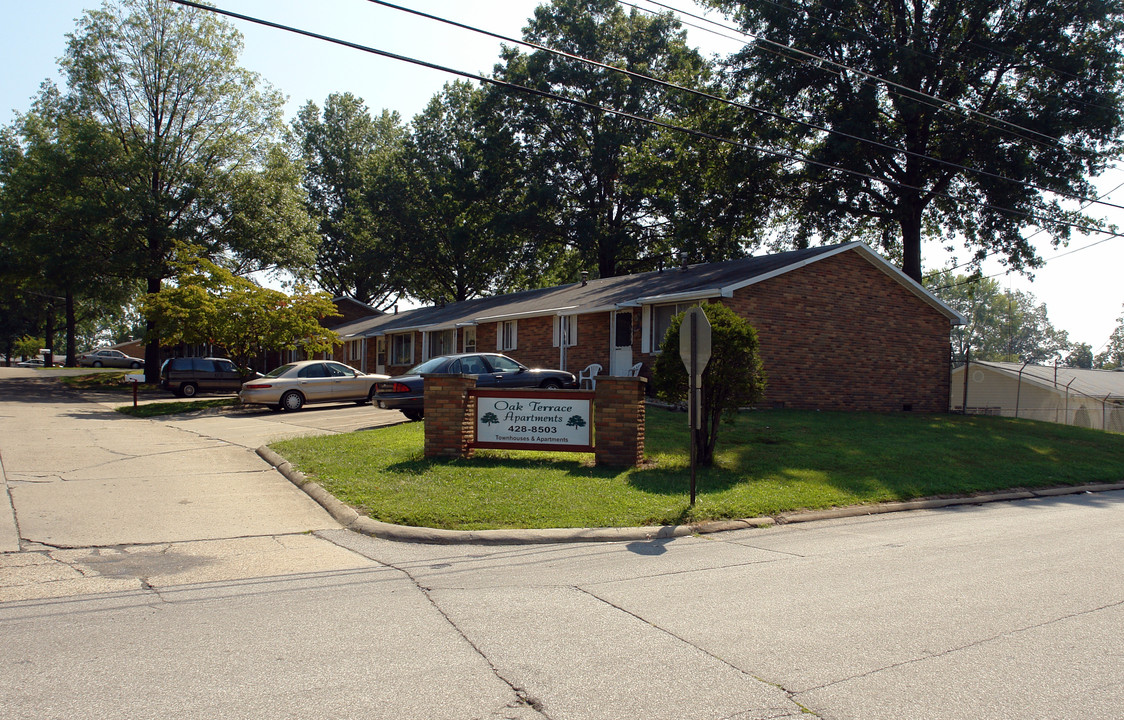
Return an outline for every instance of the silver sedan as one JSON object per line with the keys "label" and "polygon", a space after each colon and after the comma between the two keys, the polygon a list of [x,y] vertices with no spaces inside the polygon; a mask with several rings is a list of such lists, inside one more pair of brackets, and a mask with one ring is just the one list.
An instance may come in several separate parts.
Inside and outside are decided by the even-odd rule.
{"label": "silver sedan", "polygon": [[115,349],[104,348],[77,356],[78,366],[99,368],[103,367],[122,368],[131,368],[136,369],[144,366],[144,359],[133,357]]}
{"label": "silver sedan", "polygon": [[387,379],[387,375],[367,374],[338,362],[323,360],[310,360],[291,363],[279,367],[261,377],[245,382],[239,394],[242,403],[267,405],[288,411],[299,411],[306,403],[354,401],[359,404],[370,402],[376,381]]}

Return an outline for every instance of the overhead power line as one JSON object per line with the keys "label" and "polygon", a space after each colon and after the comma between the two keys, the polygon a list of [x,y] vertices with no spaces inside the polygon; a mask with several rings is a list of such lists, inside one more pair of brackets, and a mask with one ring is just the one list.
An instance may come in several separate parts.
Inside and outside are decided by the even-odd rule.
{"label": "overhead power line", "polygon": [[[872,175],[818,161],[808,157],[761,147],[695,129],[669,123],[526,86],[409,57],[314,32],[188,0],[169,0],[176,4],[212,13],[342,46],[383,57],[431,69],[551,100],[673,131],[742,148],[780,159],[796,161],[876,182],[945,198],[961,204],[964,200],[947,193],[925,189],[898,182],[890,182]],[[1083,231],[1115,235],[1119,234],[1099,228],[1045,217],[1031,213],[977,202],[979,208],[1020,216],[1032,220],[1067,226]]]}
{"label": "overhead power line", "polygon": [[922,159],[950,168],[976,174],[1091,204],[1098,204],[1124,211],[1124,205],[1114,204],[1097,199],[1091,200],[1079,194],[1060,191],[1008,177],[998,173],[968,166],[842,131],[818,125],[757,106],[726,98],[627,69],[615,66],[537,43],[507,36],[484,29],[383,0],[367,0],[367,2],[444,24],[505,42],[519,45],[651,83],[664,88],[671,89],[790,123],[796,124],[810,129],[867,144],[873,147]]}
{"label": "overhead power line", "polygon": [[[956,103],[918,89],[911,88],[896,82],[844,64],[802,49],[772,40],[764,36],[723,24],[700,15],[671,6],[658,0],[644,0],[652,5],[713,25],[765,44],[776,51],[786,51],[810,61],[821,67],[825,65],[833,67],[838,71],[849,71],[869,81],[883,84],[890,88],[906,94],[910,98],[921,102],[920,97],[933,102],[928,105],[937,109],[986,120],[985,125],[1003,130],[996,123],[1011,129],[1018,130],[1017,137],[1038,142],[1045,140],[1052,144],[1067,147],[1073,145],[1062,140],[975,109],[964,107]],[[619,3],[646,12],[651,11],[625,0],[618,0]],[[1018,133],[1027,133],[1042,139],[1038,140]],[[780,57],[788,57],[784,53],[780,52]],[[749,46],[744,40],[738,40]]]}

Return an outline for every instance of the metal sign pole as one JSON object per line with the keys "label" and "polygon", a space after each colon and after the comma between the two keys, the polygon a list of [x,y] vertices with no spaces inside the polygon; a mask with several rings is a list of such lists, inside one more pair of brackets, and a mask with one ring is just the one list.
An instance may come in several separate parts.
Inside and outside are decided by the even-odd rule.
{"label": "metal sign pole", "polygon": [[698,446],[702,428],[701,405],[701,376],[711,357],[712,351],[712,331],[710,323],[701,307],[693,307],[686,312],[682,321],[687,327],[680,326],[679,349],[681,359],[689,374],[688,396],[689,404],[688,414],[691,467],[690,472],[690,500],[692,507],[696,500],[696,470],[698,459]]}
{"label": "metal sign pole", "polygon": [[696,385],[697,365],[697,314],[691,313],[687,316],[690,326],[689,408],[689,431],[690,453],[690,504],[693,508],[696,501],[697,429],[697,397],[698,389]]}

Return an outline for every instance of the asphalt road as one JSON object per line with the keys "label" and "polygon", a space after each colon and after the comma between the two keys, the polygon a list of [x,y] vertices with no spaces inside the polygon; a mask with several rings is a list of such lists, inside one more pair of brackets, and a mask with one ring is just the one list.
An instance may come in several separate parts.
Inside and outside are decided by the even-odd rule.
{"label": "asphalt road", "polygon": [[523,546],[432,546],[378,540],[345,531],[251,452],[268,437],[378,425],[394,419],[373,409],[342,406],[288,416],[269,413],[136,421],[107,408],[3,373],[0,377],[0,455],[17,547],[0,553],[0,704],[5,718],[663,718],[984,718],[1124,718],[1124,493],[1115,492],[886,515],[646,542]]}

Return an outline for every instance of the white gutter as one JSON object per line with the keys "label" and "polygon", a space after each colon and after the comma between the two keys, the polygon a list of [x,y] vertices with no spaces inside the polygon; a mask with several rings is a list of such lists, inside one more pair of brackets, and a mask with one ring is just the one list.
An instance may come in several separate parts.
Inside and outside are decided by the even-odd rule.
{"label": "white gutter", "polygon": [[620,307],[629,307],[685,301],[708,299],[723,296],[730,296],[723,293],[724,288],[710,288],[708,289],[641,297],[628,303],[620,303]]}

